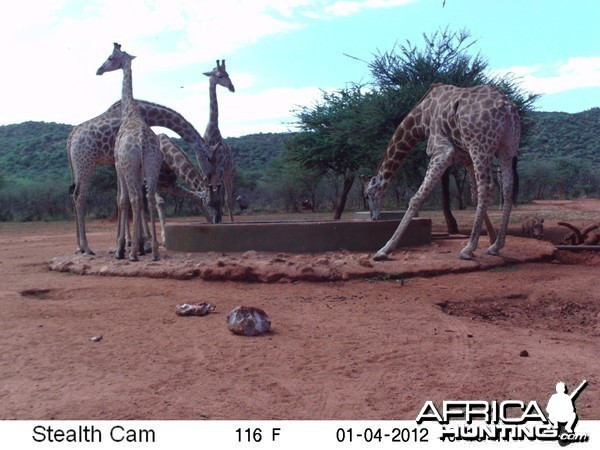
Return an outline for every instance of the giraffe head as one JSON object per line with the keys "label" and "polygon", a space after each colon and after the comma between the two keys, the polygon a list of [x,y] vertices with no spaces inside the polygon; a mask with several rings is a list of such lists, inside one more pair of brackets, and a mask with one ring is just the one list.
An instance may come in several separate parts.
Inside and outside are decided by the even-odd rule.
{"label": "giraffe head", "polygon": [[125,52],[121,51],[121,45],[117,43],[114,43],[113,51],[106,61],[102,65],[97,71],[97,75],[101,75],[106,72],[118,70],[123,68],[127,64],[131,64],[129,63],[136,57]]}
{"label": "giraffe head", "polygon": [[214,189],[210,183],[207,187],[206,192],[206,204],[213,223],[217,224],[222,222],[222,205],[224,197],[222,185],[219,182]]}
{"label": "giraffe head", "polygon": [[221,183],[215,188],[210,184],[206,184],[201,190],[194,193],[201,201],[203,205],[204,205],[212,223],[217,224],[222,222],[222,213],[223,191]]}
{"label": "giraffe head", "polygon": [[221,60],[220,63],[218,59],[216,62],[216,67],[212,71],[208,72],[204,72],[204,74],[217,84],[218,84],[226,88],[231,92],[235,92],[234,86],[226,70],[225,64],[225,60]]}
{"label": "giraffe head", "polygon": [[369,178],[363,175],[359,177],[362,184],[365,197],[368,200],[369,208],[372,220],[379,220],[381,209],[386,191],[386,184],[382,178],[379,175]]}

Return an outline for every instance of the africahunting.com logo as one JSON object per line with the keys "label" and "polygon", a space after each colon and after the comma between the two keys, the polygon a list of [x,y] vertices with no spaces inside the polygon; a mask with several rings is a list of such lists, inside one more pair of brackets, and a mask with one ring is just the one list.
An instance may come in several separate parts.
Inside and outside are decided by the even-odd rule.
{"label": "africahunting.com logo", "polygon": [[587,384],[587,380],[583,380],[576,389],[569,393],[566,384],[562,382],[557,383],[555,392],[549,399],[544,412],[536,401],[525,402],[516,400],[496,401],[444,401],[439,410],[432,401],[426,401],[416,419],[417,424],[428,422],[436,422],[442,425],[441,440],[453,442],[461,440],[476,441],[512,441],[535,440],[556,441],[563,446],[575,442],[587,442],[590,437],[586,434],[579,434],[574,431],[578,419],[574,402]]}

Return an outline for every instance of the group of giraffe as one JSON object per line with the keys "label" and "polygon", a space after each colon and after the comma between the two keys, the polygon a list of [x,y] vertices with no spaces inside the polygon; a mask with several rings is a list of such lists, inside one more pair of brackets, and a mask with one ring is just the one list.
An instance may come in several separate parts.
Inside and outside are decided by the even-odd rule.
{"label": "group of giraffe", "polygon": [[[134,240],[129,258],[136,261],[139,248],[143,251],[142,226],[146,222],[143,218],[142,186],[145,181],[150,209],[152,258],[159,259],[153,209],[158,205],[164,240],[164,213],[156,189],[194,198],[203,206],[207,219],[215,223],[221,221],[221,199],[224,198],[233,221],[233,159],[231,149],[222,139],[218,125],[217,84],[235,92],[223,60],[210,72],[203,73],[209,77],[210,119],[203,138],[180,114],[163,106],[134,99],[132,89],[131,56],[121,50],[115,42],[113,53],[96,73],[123,69],[122,99],[102,114],[76,127],[70,136],[67,145],[73,176],[72,196],[77,222],[78,251],[93,254],[87,243],[83,211],[89,182],[95,166],[115,164],[117,171],[119,198],[119,225],[116,257],[123,258],[129,204],[133,211]],[[469,241],[459,254],[461,259],[472,259],[484,221],[494,241],[485,253],[496,255],[503,246],[513,201],[513,185],[515,178],[515,164],[520,138],[520,120],[517,106],[494,86],[486,85],[464,88],[448,85],[434,84],[397,127],[380,162],[376,175],[364,183],[372,218],[377,219],[391,178],[399,168],[403,160],[419,141],[428,140],[427,150],[430,160],[424,181],[409,203],[409,207],[392,237],[373,257],[383,261],[394,250],[409,224],[446,170],[455,162],[464,165],[470,177],[472,198],[476,203],[476,213]],[[488,217],[487,210],[493,191],[492,162],[494,157],[499,161],[503,199],[501,223],[497,235]],[[164,126],[179,134],[193,148],[203,173],[199,173],[185,153],[166,135],[155,136],[151,126]],[[177,184],[177,176],[181,177],[193,188],[192,192]]]}
{"label": "group of giraffe", "polygon": [[[135,57],[121,50],[121,46],[115,42],[112,54],[98,70],[97,75],[121,69],[123,73],[122,98],[102,114],[75,127],[67,140],[67,151],[73,179],[71,194],[75,212],[78,252],[94,254],[88,244],[85,227],[85,205],[92,175],[96,166],[114,164],[117,172],[118,202],[118,232],[116,258],[124,258],[129,206],[133,213],[133,239],[129,255],[130,260],[137,261],[139,252],[145,252],[145,241],[150,238],[153,259],[159,259],[154,213],[156,207],[160,219],[163,243],[165,226],[164,203],[157,190],[193,199],[203,211],[208,221],[218,224],[222,219],[222,203],[224,199],[233,222],[233,180],[235,168],[231,148],[223,141],[218,124],[217,84],[223,86],[232,92],[236,91],[226,70],[224,59],[212,71],[204,73],[209,79],[210,114],[204,137],[178,112],[161,105],[133,98],[131,62]],[[190,146],[200,164],[200,171],[195,167],[190,158],[171,138],[164,134],[157,135],[152,131],[151,126],[160,126],[174,131]],[[143,211],[143,186],[146,187],[150,219],[150,230]],[[188,185],[189,189],[177,183],[178,177]]]}

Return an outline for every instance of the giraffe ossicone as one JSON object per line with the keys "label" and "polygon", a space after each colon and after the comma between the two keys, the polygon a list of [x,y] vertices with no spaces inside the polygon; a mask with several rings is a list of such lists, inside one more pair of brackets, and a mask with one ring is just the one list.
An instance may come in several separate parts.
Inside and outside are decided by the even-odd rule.
{"label": "giraffe ossicone", "polygon": [[385,245],[375,254],[374,259],[383,261],[394,250],[407,227],[448,167],[455,163],[464,164],[472,181],[472,194],[476,200],[476,213],[469,241],[459,254],[460,259],[472,259],[477,245],[483,221],[492,228],[487,217],[487,207],[491,199],[493,188],[492,161],[495,156],[499,161],[502,180],[503,209],[500,227],[493,244],[486,250],[486,254],[497,255],[505,243],[506,232],[513,200],[514,160],[517,155],[520,138],[520,119],[516,105],[495,86],[483,85],[466,88],[440,84],[434,84],[397,127],[380,162],[377,173],[366,185],[365,194],[369,200],[369,206],[373,219],[378,217],[390,180],[400,166],[401,162],[418,142],[428,139],[427,152],[430,158],[425,178],[417,192],[411,199],[407,210],[397,229]]}

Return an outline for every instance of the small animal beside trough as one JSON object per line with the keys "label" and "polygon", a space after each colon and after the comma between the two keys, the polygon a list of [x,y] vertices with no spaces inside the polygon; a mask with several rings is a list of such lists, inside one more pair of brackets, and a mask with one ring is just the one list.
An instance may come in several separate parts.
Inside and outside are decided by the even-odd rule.
{"label": "small animal beside trough", "polygon": [[539,219],[533,216],[529,216],[523,220],[522,225],[522,236],[527,237],[539,239],[543,239],[544,235],[544,224],[543,226],[544,219]]}

